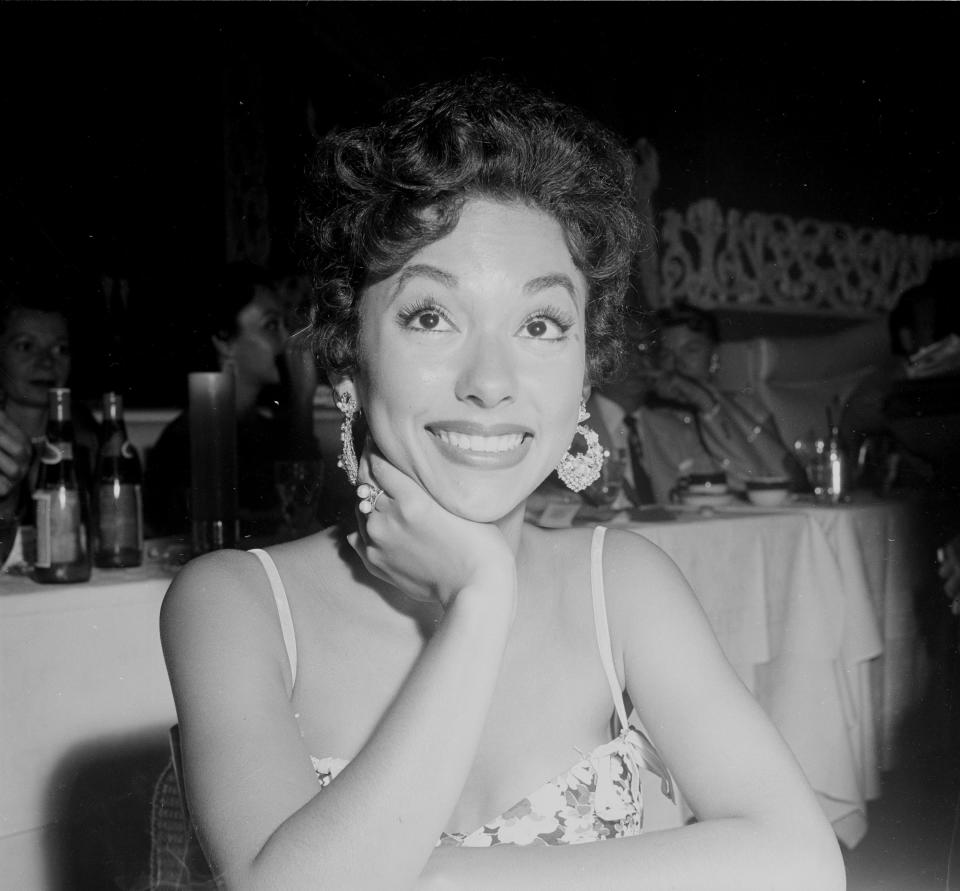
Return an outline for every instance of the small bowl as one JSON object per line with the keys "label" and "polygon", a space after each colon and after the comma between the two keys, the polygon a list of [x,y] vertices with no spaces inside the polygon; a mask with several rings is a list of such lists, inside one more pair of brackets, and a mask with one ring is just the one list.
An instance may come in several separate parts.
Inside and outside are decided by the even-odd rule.
{"label": "small bowl", "polygon": [[746,481],[746,494],[749,501],[754,505],[768,507],[780,505],[789,498],[791,491],[790,481],[782,478],[754,478]]}
{"label": "small bowl", "polygon": [[684,478],[682,487],[687,493],[701,495],[716,495],[728,493],[726,474],[721,472],[719,473],[691,473]]}

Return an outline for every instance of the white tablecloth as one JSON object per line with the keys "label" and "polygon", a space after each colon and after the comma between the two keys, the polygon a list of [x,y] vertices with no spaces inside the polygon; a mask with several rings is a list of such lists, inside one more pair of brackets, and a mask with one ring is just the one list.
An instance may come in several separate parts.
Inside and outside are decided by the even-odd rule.
{"label": "white tablecloth", "polygon": [[933,547],[914,534],[913,512],[907,505],[879,502],[829,507],[796,505],[768,512],[747,508],[725,511],[711,519],[683,512],[675,522],[629,523],[626,527],[656,543],[673,558],[694,588],[729,660],[765,709],[797,757],[841,840],[853,847],[867,830],[866,801],[879,795],[879,770],[891,764],[896,728],[906,709],[916,698],[922,673],[912,604],[918,586],[927,576],[917,557]]}
{"label": "white tablecloth", "polygon": [[159,608],[172,574],[157,565],[123,570],[95,570],[91,582],[73,585],[40,585],[21,577],[0,575],[0,851],[0,889],[44,889],[57,887],[56,834],[71,792],[70,767],[96,751],[115,752],[148,740],[162,740],[176,717],[158,636]]}

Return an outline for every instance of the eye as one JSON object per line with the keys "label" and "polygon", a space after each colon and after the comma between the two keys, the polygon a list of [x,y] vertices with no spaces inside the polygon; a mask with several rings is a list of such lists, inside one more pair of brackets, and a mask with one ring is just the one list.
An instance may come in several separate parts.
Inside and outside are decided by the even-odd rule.
{"label": "eye", "polygon": [[566,334],[573,326],[575,320],[568,314],[556,309],[544,308],[531,313],[524,321],[518,333],[522,337],[529,339],[558,342],[566,339]]}
{"label": "eye", "polygon": [[70,346],[67,344],[60,344],[53,347],[51,351],[52,355],[56,358],[68,358],[71,354]]}
{"label": "eye", "polygon": [[439,333],[456,330],[443,308],[429,301],[421,301],[416,304],[402,310],[397,316],[403,328],[415,331]]}
{"label": "eye", "polygon": [[32,341],[26,340],[18,340],[13,342],[13,348],[16,352],[23,353],[32,353],[34,350],[34,345]]}

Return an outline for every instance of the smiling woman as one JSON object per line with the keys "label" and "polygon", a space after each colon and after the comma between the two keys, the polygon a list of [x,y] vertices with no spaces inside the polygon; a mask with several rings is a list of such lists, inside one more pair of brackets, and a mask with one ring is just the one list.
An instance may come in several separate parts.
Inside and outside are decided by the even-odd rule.
{"label": "smiling woman", "polygon": [[[392,105],[379,125],[330,136],[319,147],[305,210],[316,284],[315,344],[343,414],[341,465],[357,489],[357,523],[255,553],[219,552],[193,561],[178,575],[164,602],[160,628],[177,707],[189,806],[209,861],[230,888],[459,889],[625,887],[836,889],[843,886],[842,863],[830,828],[791,755],[725,661],[691,590],[670,561],[644,539],[599,528],[546,531],[523,524],[525,500],[553,469],[575,490],[596,475],[602,455],[582,406],[586,395],[619,358],[619,311],[638,229],[631,205],[629,156],[618,140],[566,106],[506,83],[477,78],[429,88]],[[697,822],[644,833],[646,809],[679,789]],[[585,454],[569,452],[576,431],[592,445]]]}
{"label": "smiling woman", "polygon": [[[39,459],[34,447],[43,437],[47,421],[49,388],[68,386],[71,367],[70,336],[66,304],[58,297],[58,287],[52,283],[38,280],[30,283],[0,284],[0,516],[22,516],[29,508],[32,488],[36,481]],[[92,471],[97,444],[97,423],[82,403],[76,402],[72,410],[78,470],[85,481]]]}

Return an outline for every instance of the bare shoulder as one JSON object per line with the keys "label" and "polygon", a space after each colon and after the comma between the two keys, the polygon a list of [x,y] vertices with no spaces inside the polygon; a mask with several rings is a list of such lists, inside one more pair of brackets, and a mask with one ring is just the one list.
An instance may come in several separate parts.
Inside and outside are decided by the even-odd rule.
{"label": "bare shoulder", "polygon": [[630,602],[636,602],[639,594],[644,601],[650,602],[660,596],[674,597],[678,588],[689,592],[689,586],[674,561],[659,547],[640,534],[622,529],[606,529],[602,558],[607,601],[615,603],[624,598],[629,598]]}
{"label": "bare shoulder", "polygon": [[226,623],[265,602],[263,595],[269,588],[269,582],[258,558],[251,553],[237,550],[221,550],[193,559],[179,571],[165,595],[161,611],[161,632],[165,637],[181,628],[186,623],[193,624],[211,616]]}
{"label": "bare shoulder", "polygon": [[604,591],[612,634],[618,649],[622,652],[638,647],[651,651],[659,651],[665,641],[687,641],[713,650],[714,636],[696,595],[681,571],[669,555],[641,535],[626,530],[608,529],[603,550],[603,569]]}
{"label": "bare shoulder", "polygon": [[[181,623],[215,618],[221,633],[234,621],[242,621],[252,614],[262,617],[263,613],[274,615],[276,611],[268,575],[260,559],[253,552],[237,550],[220,550],[194,559],[181,569],[168,590],[161,610],[161,631],[172,631]],[[286,589],[288,576],[295,580],[306,573],[317,573],[324,562],[336,562],[335,545],[329,535],[321,534],[270,548],[267,554],[277,567]]]}

